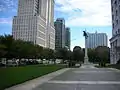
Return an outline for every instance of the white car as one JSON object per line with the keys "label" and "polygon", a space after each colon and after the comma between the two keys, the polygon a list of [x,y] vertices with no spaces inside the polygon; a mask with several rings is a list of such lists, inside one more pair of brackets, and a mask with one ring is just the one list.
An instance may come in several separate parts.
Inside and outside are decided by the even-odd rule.
{"label": "white car", "polygon": [[77,64],[74,65],[77,67],[79,67],[81,65],[77,63]]}

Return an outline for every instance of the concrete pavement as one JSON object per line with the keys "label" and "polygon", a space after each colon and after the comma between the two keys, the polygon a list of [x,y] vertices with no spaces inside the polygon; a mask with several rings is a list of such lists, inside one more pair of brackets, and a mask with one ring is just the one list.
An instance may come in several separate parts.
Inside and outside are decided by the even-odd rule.
{"label": "concrete pavement", "polygon": [[85,67],[73,69],[69,70],[58,76],[57,76],[54,78],[41,85],[40,85],[37,87],[32,90],[120,90],[120,71],[113,69],[108,69],[104,68],[98,69],[99,68],[94,68],[91,66],[83,66]]}

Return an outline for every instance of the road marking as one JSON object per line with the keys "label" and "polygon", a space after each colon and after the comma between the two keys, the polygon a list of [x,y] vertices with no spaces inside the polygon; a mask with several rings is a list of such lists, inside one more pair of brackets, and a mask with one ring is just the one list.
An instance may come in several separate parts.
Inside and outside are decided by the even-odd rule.
{"label": "road marking", "polygon": [[92,85],[97,84],[120,84],[120,81],[48,81],[47,83],[60,84],[88,84]]}

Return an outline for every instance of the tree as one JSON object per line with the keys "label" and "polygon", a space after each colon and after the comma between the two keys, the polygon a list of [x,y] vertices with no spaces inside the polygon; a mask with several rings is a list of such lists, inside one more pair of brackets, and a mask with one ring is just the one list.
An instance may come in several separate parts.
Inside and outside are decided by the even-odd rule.
{"label": "tree", "polygon": [[35,45],[35,57],[37,58],[41,58],[42,60],[42,57],[43,47],[39,46],[40,45]]}
{"label": "tree", "polygon": [[0,44],[0,58],[4,58],[7,52],[6,51],[6,46],[2,44]]}
{"label": "tree", "polygon": [[109,57],[110,51],[108,47],[104,46],[99,46],[95,49],[96,51],[97,57],[101,60],[99,61],[100,65],[105,66],[108,61],[109,63]]}
{"label": "tree", "polygon": [[68,60],[70,57],[70,50],[69,50],[65,47],[63,48],[61,48],[55,51],[55,58],[60,59],[64,60],[63,61],[64,64],[65,60]]}
{"label": "tree", "polygon": [[97,59],[97,58],[96,54],[97,56],[95,49],[88,49],[88,53],[89,61],[94,63],[99,61]]}
{"label": "tree", "polygon": [[83,62],[84,58],[84,54],[81,48],[82,47],[76,46],[73,48],[73,59],[77,62]]}
{"label": "tree", "polygon": [[42,54],[45,59],[53,59],[54,57],[54,51],[53,50],[48,48],[44,48]]}
{"label": "tree", "polygon": [[[0,36],[0,42],[3,48],[4,46],[4,49],[0,49],[3,51],[1,52],[6,52],[4,54],[4,58],[6,58],[6,66],[8,63],[8,59],[12,59],[12,58],[14,54],[13,53],[13,49],[12,51],[13,47],[13,44],[14,40],[12,36],[13,35],[3,35],[5,36]],[[3,57],[3,56],[2,55],[2,57]]]}

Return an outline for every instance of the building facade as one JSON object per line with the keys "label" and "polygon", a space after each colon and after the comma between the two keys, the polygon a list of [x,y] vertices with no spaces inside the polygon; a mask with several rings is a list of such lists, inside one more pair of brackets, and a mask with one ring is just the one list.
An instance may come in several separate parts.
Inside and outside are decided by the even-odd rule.
{"label": "building facade", "polygon": [[12,34],[14,38],[14,39],[18,39],[26,41],[33,42],[35,44],[40,45],[40,46],[49,48],[54,49],[55,47],[55,37],[54,20],[54,0],[19,0],[18,7],[18,9],[17,16],[14,16],[13,21],[12,30]]}
{"label": "building facade", "polygon": [[65,20],[63,18],[59,18],[55,21],[54,26],[55,24],[55,33],[56,31],[55,36],[55,48],[56,50],[62,48],[66,47],[65,46],[65,40],[66,36],[65,38],[66,33],[65,26]]}
{"label": "building facade", "polygon": [[70,28],[68,26],[66,29],[66,35],[65,35],[66,37],[65,41],[66,39],[65,43],[65,47],[66,45],[70,51],[70,44],[71,46],[70,42],[71,43],[70,39],[71,35],[70,32]]}
{"label": "building facade", "polygon": [[104,33],[99,33],[95,32],[97,33],[88,33],[87,46],[87,48],[89,48],[93,49],[99,46],[108,46],[108,39],[106,34]]}
{"label": "building facade", "polygon": [[111,4],[112,16],[112,38],[110,40],[111,49],[110,50],[110,58],[111,64],[116,64],[117,62],[120,58],[120,0],[111,0]]}

